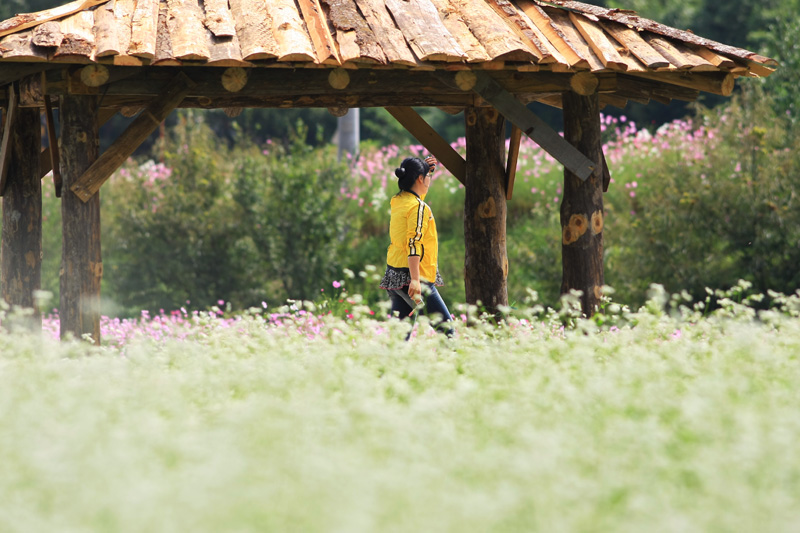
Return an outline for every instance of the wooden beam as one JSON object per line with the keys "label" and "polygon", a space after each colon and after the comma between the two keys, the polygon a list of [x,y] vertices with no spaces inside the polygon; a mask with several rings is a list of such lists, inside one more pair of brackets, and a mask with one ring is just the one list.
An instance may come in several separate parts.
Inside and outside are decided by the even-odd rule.
{"label": "wooden beam", "polygon": [[2,141],[0,145],[0,196],[3,196],[7,181],[8,173],[11,157],[11,144],[18,108],[18,100],[16,91],[14,85],[8,87],[8,104],[7,114],[3,131]]}
{"label": "wooden beam", "polygon": [[603,174],[602,181],[602,189],[604,193],[607,192],[610,184],[611,177],[609,168],[603,151],[601,149]]}
{"label": "wooden beam", "polygon": [[444,139],[410,107],[386,107],[387,111],[402,125],[449,171],[463,184],[465,184],[466,168],[466,162],[462,156],[452,148],[450,144]]}
{"label": "wooden beam", "polygon": [[653,99],[657,101],[669,103],[670,100],[675,99],[687,101],[695,101],[699,96],[699,91],[695,89],[665,84],[631,75],[621,74],[618,77],[618,87],[614,95],[637,101]]}
{"label": "wooden beam", "polygon": [[[453,80],[454,74],[419,71],[358,69],[348,71],[346,90],[336,94],[339,98],[358,97],[378,102],[377,98],[383,98],[383,102],[375,104],[376,107],[394,106],[393,98],[424,98],[429,101],[443,100],[443,105],[448,105],[456,94],[464,96],[464,89],[458,87]],[[152,98],[160,96],[169,82],[181,71],[197,83],[188,93],[187,98],[205,97],[212,100],[230,98],[231,94],[220,82],[220,74],[225,69],[159,67],[159,69],[146,69],[108,66],[110,80],[102,88],[104,107],[117,98]],[[235,94],[240,97],[291,100],[293,99],[331,96],[330,74],[337,70],[325,68],[291,69],[273,68],[253,68],[247,69],[248,77],[247,85]],[[539,93],[569,90],[572,73],[553,73],[549,72],[523,73],[509,71],[492,73],[492,77],[510,92],[521,98]],[[48,76],[48,87],[29,91],[33,94],[61,95],[70,90],[87,90],[74,83],[75,77],[60,79]],[[616,81],[614,75],[598,75],[598,92],[614,91]],[[475,105],[475,94],[467,93],[472,101],[466,105]]]}
{"label": "wooden beam", "polygon": [[725,96],[730,96],[733,90],[735,82],[735,75],[726,72],[714,73],[693,73],[686,71],[682,72],[641,72],[629,73],[628,75],[632,77],[643,78],[664,84],[670,84],[682,87]]}
{"label": "wooden beam", "polygon": [[69,193],[69,188],[97,158],[99,147],[97,123],[97,96],[72,96],[68,95],[61,98],[59,111],[61,144],[60,151],[61,170],[65,189],[61,202],[62,226],[62,254],[60,276],[60,298],[59,313],[61,321],[61,338],[91,336],[93,343],[100,344],[100,295],[102,275],[100,232],[100,195],[95,193],[88,202],[84,202],[74,194]]}
{"label": "wooden beam", "polygon": [[119,167],[164,120],[168,115],[183,99],[194,84],[190,78],[181,73],[172,81],[163,95],[140,114],[120,136],[86,171],[70,188],[82,201],[86,202],[99,190],[102,185]]}
{"label": "wooden beam", "polygon": [[569,143],[505,89],[495,80],[485,72],[476,72],[477,81],[472,90],[492,104],[501,114],[518,127],[529,137],[573,173],[583,180],[587,179],[595,169],[597,164],[589,159]]}
{"label": "wooden beam", "polygon": [[62,179],[60,171],[59,158],[59,150],[52,148],[58,146],[51,101],[49,95],[45,95],[45,113],[48,141],[48,148],[44,149],[49,153],[50,167],[53,173],[53,181],[56,197],[60,199],[62,190]]}
{"label": "wooden beam", "polygon": [[482,306],[487,312],[495,314],[502,307],[508,305],[507,283],[508,267],[506,244],[506,219],[507,213],[504,159],[504,143],[505,119],[496,109],[470,107],[465,111],[467,167],[464,210],[465,262],[465,296],[468,303]]}
{"label": "wooden beam", "polygon": [[601,110],[605,108],[608,105],[614,106],[621,110],[625,109],[628,103],[628,99],[624,97],[613,95],[608,95],[600,94],[600,104]]}
{"label": "wooden beam", "polygon": [[[58,147],[57,138],[55,141],[51,142],[49,146],[43,149],[40,154],[40,179],[44,179],[49,172],[54,169],[51,154],[51,147]],[[117,113],[117,109],[100,109],[98,121],[98,129],[104,125]],[[60,197],[60,192],[58,192],[57,197]]]}
{"label": "wooden beam", "polygon": [[610,40],[596,22],[574,12],[570,11],[569,18],[573,24],[586,41],[590,48],[601,61],[606,68],[625,71],[629,69],[629,63],[620,54],[617,49],[618,45]]}
{"label": "wooden beam", "polygon": [[605,21],[602,25],[604,29],[610,33],[616,40],[624,46],[627,51],[636,57],[649,69],[667,68],[671,65],[666,59],[657,52],[641,37],[637,31],[632,29],[626,25],[610,21]]}
{"label": "wooden beam", "polygon": [[15,82],[27,76],[45,71],[63,67],[63,65],[57,65],[44,63],[36,64],[27,64],[29,63],[17,64],[4,62],[0,71],[0,86]]}
{"label": "wooden beam", "polygon": [[41,317],[38,311],[34,293],[41,288],[42,230],[42,206],[41,183],[38,177],[38,148],[41,144],[40,115],[36,109],[19,109],[13,132],[10,151],[11,167],[2,205],[2,245],[0,275],[2,290],[2,299],[11,305],[35,310],[31,316],[5,317],[3,325],[7,327],[9,319],[18,325],[41,330]]}
{"label": "wooden beam", "polygon": [[564,130],[565,139],[600,163],[588,180],[583,180],[566,168],[564,174],[564,189],[560,211],[560,220],[562,232],[562,278],[561,293],[566,294],[573,290],[581,291],[581,307],[584,315],[589,318],[595,313],[601,301],[604,280],[603,257],[603,230],[604,226],[602,144],[598,94],[584,96],[568,91],[563,94]]}
{"label": "wooden beam", "polygon": [[512,125],[511,133],[509,143],[508,156],[506,166],[506,199],[511,201],[513,194],[513,189],[515,181],[521,137],[521,131],[516,125]]}
{"label": "wooden beam", "polygon": [[302,12],[304,20],[316,52],[318,61],[322,64],[326,64],[341,65],[341,60],[338,53],[336,44],[330,32],[324,12],[321,7],[318,0],[298,0],[298,4]]}

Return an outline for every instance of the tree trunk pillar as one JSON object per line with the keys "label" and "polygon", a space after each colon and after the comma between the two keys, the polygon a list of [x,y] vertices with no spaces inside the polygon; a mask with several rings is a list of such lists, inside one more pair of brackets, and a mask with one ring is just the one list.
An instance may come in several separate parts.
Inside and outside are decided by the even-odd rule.
{"label": "tree trunk pillar", "polygon": [[102,276],[102,268],[100,234],[100,201],[98,192],[85,203],[70,190],[71,186],[98,157],[99,150],[98,127],[98,107],[96,98],[89,96],[63,96],[60,105],[60,156],[63,185],[61,202],[63,243],[60,276],[60,301],[61,339],[71,335],[79,337],[89,333],[96,344],[100,344],[100,287]]}
{"label": "tree trunk pillar", "polygon": [[41,289],[42,231],[42,195],[39,159],[41,148],[41,136],[40,115],[37,109],[19,108],[11,139],[11,157],[7,182],[3,202],[2,246],[0,274],[2,278],[2,297],[9,305],[34,309],[34,315],[25,319],[26,325],[33,329],[41,329],[41,318],[34,293]]}
{"label": "tree trunk pillar", "polygon": [[560,219],[562,231],[562,266],[563,272],[561,294],[574,290],[582,291],[581,304],[583,314],[588,317],[592,316],[598,307],[602,296],[601,289],[604,284],[603,255],[603,230],[604,224],[602,154],[602,146],[598,94],[584,96],[568,91],[563,96],[564,138],[591,160],[598,163],[592,175],[584,182],[567,169],[564,174],[564,191],[560,211]]}
{"label": "tree trunk pillar", "polygon": [[465,239],[465,292],[467,303],[481,305],[489,312],[496,314],[499,306],[508,306],[507,282],[508,266],[506,247],[506,205],[504,131],[505,120],[494,108],[466,108],[466,161],[464,229]]}

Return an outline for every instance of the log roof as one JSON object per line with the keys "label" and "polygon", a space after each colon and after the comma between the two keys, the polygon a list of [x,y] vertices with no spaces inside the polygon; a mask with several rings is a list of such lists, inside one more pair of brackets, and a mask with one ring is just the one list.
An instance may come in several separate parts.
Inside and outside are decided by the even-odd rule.
{"label": "log roof", "polygon": [[560,0],[214,0],[82,0],[38,14],[19,15],[0,24],[0,52],[3,61],[87,63],[92,62],[126,65],[270,66],[280,63],[310,65],[381,66],[397,68],[446,69],[458,64],[495,68],[636,72],[691,71],[728,71],[738,75],[767,74],[776,61],[749,51],[729,46],[647,20],[631,12]]}
{"label": "log roof", "polygon": [[[638,83],[649,83],[644,99],[693,99],[697,90],[729,94],[735,78],[767,76],[778,66],[775,60],[645,19],[630,11],[603,8],[570,0],[79,0],[41,13],[20,15],[0,23],[0,86],[13,80],[2,75],[3,64],[92,64],[110,67],[265,67],[386,71],[437,71],[488,70],[499,76],[524,73],[591,73],[601,77],[611,74],[626,75],[628,96],[636,99]],[[626,97],[625,90],[617,94],[606,88],[609,101]],[[545,101],[547,90],[536,94]]]}

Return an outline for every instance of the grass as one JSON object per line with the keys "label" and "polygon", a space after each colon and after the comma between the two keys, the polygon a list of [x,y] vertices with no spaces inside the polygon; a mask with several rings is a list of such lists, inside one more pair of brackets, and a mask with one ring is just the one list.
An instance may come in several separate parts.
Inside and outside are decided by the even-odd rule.
{"label": "grass", "polygon": [[433,531],[660,532],[796,531],[800,520],[800,415],[800,330],[798,297],[783,298],[782,308],[760,313],[730,300],[706,316],[664,298],[635,313],[619,310],[601,326],[581,319],[565,330],[556,314],[527,310],[504,326],[460,324],[452,344],[422,323],[410,344],[402,341],[404,325],[357,314],[353,320],[294,314],[275,321],[253,312],[232,322],[207,314],[174,329],[180,333],[132,336],[123,347],[96,347],[19,332],[0,334],[0,462],[0,530],[6,532],[56,531],[61,532]]}

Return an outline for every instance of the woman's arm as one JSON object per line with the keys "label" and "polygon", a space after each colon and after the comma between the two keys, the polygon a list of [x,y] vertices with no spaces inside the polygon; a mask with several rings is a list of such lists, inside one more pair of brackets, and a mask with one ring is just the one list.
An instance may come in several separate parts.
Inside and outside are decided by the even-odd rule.
{"label": "woman's arm", "polygon": [[408,293],[412,300],[418,303],[421,299],[420,268],[419,270],[420,262],[420,256],[409,256],[408,259],[409,269],[411,280],[409,284]]}

